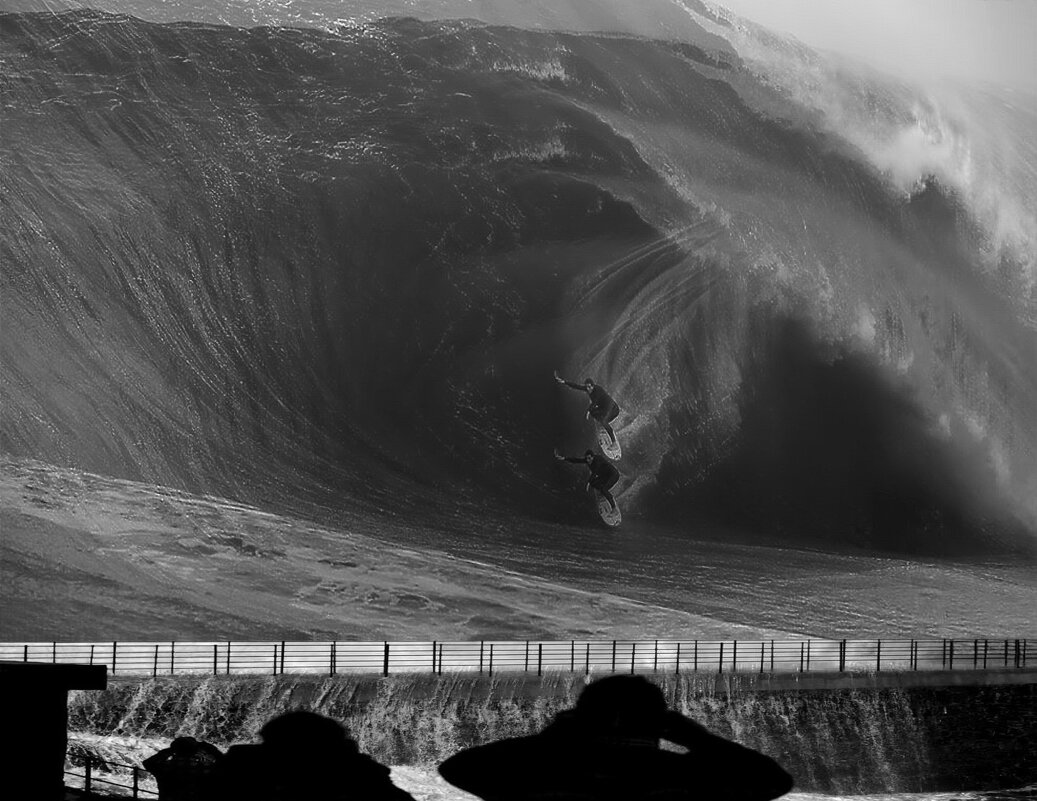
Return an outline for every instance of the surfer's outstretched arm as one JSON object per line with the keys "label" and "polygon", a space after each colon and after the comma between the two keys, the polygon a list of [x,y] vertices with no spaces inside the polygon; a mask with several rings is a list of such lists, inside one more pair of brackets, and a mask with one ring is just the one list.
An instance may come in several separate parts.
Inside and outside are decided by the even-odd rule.
{"label": "surfer's outstretched arm", "polygon": [[578,456],[568,457],[561,454],[559,450],[555,449],[554,454],[555,459],[571,463],[582,464],[586,464],[586,456]]}
{"label": "surfer's outstretched arm", "polygon": [[554,377],[558,383],[579,391],[586,392],[586,388],[584,384],[575,383],[564,379],[555,370]]}

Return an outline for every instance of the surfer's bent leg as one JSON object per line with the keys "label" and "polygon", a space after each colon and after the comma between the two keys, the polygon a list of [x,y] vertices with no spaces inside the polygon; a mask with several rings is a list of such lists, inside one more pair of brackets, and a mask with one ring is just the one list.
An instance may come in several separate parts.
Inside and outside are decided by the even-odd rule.
{"label": "surfer's bent leg", "polygon": [[590,410],[590,414],[608,434],[612,443],[616,444],[616,438],[615,433],[610,424],[614,420],[618,417],[620,410],[618,404],[614,403],[607,409],[598,408],[592,405]]}
{"label": "surfer's bent leg", "polygon": [[590,483],[591,487],[601,494],[609,503],[612,510],[615,511],[616,507],[615,499],[609,491],[618,481],[618,475],[606,482],[596,479],[592,479]]}

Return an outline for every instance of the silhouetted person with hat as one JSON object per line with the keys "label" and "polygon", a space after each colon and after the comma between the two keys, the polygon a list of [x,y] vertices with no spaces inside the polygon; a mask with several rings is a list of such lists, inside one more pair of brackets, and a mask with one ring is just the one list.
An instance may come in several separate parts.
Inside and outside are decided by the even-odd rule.
{"label": "silhouetted person with hat", "polygon": [[368,756],[360,753],[355,741],[348,737],[346,729],[336,721],[307,711],[293,711],[272,719],[261,729],[262,744],[231,746],[220,768],[220,799],[227,801],[414,801],[411,795],[392,784],[389,769]]}
{"label": "silhouetted person with hat", "polygon": [[[613,676],[590,684],[579,697],[575,709],[560,713],[541,733],[467,749],[446,760],[438,770],[452,784],[487,801],[530,801],[537,799],[596,801],[715,801],[769,801],[791,790],[793,779],[771,758],[715,735],[691,719],[667,708],[660,688],[639,676]],[[686,749],[683,753],[660,749],[661,739]]]}
{"label": "silhouetted person with hat", "polygon": [[217,766],[224,754],[211,743],[197,741],[193,736],[176,737],[168,747],[159,751],[142,762],[142,766],[155,777],[158,787],[160,801],[211,801],[217,798],[213,793],[212,785]]}

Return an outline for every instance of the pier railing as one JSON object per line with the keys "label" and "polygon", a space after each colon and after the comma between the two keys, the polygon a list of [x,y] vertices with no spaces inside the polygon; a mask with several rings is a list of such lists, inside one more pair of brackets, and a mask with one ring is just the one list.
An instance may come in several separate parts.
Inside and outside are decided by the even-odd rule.
{"label": "pier railing", "polygon": [[107,665],[111,675],[217,675],[311,673],[336,674],[465,673],[593,673],[728,672],[791,673],[811,671],[954,670],[1027,667],[1034,664],[1037,639],[971,639],[781,640],[639,640],[359,642],[351,641],[309,642],[274,641],[266,642],[17,642],[0,643],[0,660]]}
{"label": "pier railing", "polygon": [[130,764],[97,759],[89,756],[83,757],[69,753],[67,758],[64,774],[65,786],[83,790],[88,796],[94,793],[102,793],[104,798],[110,798],[112,794],[122,797],[153,799],[158,797],[155,781],[149,772],[139,766]]}

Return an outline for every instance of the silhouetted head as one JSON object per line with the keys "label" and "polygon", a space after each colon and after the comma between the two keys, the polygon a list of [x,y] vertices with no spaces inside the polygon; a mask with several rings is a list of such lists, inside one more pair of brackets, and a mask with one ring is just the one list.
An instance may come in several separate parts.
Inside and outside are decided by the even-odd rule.
{"label": "silhouetted head", "polygon": [[585,377],[584,384],[585,389],[589,392],[595,388],[595,382],[591,379]]}
{"label": "silhouetted head", "polygon": [[588,685],[580,695],[575,708],[575,717],[580,726],[596,735],[613,737],[658,739],[663,728],[667,707],[662,691],[654,684],[642,677],[621,675],[604,678]]}
{"label": "silhouetted head", "polygon": [[286,713],[269,721],[261,730],[260,734],[264,745],[282,751],[314,753],[323,753],[341,750],[344,746],[355,751],[355,743],[348,737],[346,729],[339,722],[312,712],[299,710]]}
{"label": "silhouetted head", "polygon": [[182,736],[174,739],[170,744],[170,749],[177,754],[189,754],[194,752],[198,746],[198,742],[194,737],[188,736]]}
{"label": "silhouetted head", "polygon": [[593,462],[594,458],[594,453],[591,449],[585,450],[584,461],[589,464]]}

